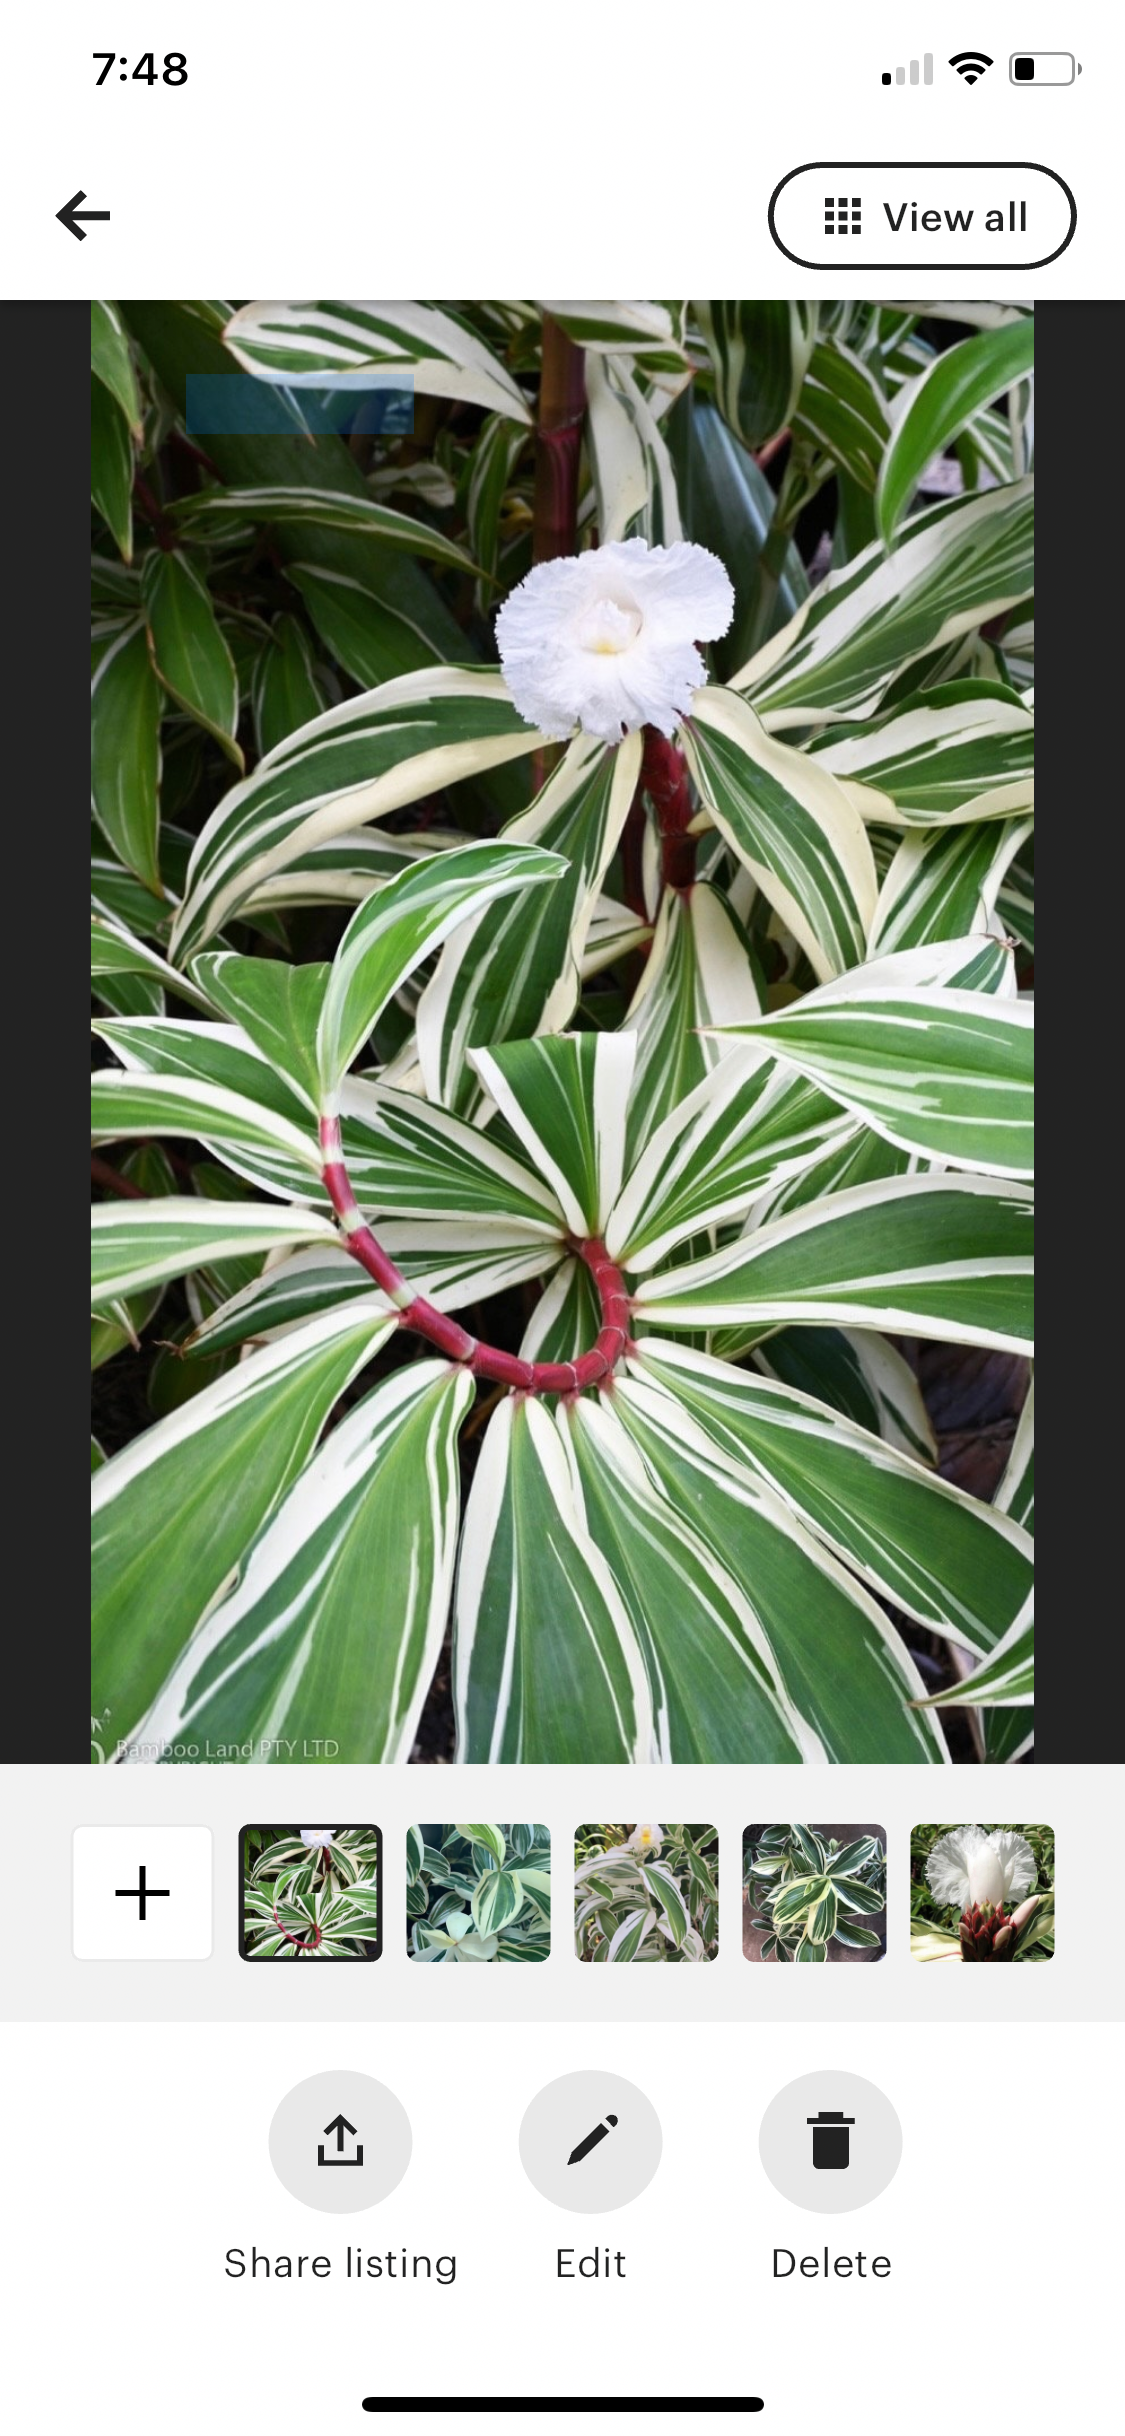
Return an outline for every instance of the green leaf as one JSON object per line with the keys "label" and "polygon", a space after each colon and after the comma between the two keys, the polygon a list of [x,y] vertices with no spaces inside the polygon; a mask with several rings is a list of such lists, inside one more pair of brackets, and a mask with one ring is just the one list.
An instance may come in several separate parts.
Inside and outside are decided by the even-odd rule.
{"label": "green leaf", "polygon": [[[735,588],[735,618],[729,634],[710,648],[715,670],[722,679],[745,662],[755,629],[760,591],[765,575],[763,552],[777,505],[776,495],[751,453],[736,440],[713,406],[696,394],[694,387],[679,400],[668,418],[668,444],[673,457],[686,536],[720,556]],[[785,553],[766,632],[788,621],[808,594],[808,583],[798,551],[791,541]]]}
{"label": "green leaf", "polygon": [[1006,869],[1031,832],[1031,820],[1026,818],[909,830],[899,846],[884,879],[871,931],[870,951],[873,956],[906,950],[932,941],[958,938],[989,930]]}
{"label": "green leaf", "polygon": [[314,1322],[250,1358],[139,1437],[100,1469],[93,1479],[93,1707],[108,1712],[114,1741],[128,1743],[196,1626],[307,1459],[338,1396],[390,1332],[392,1320],[361,1318],[349,1310]]}
{"label": "green leaf", "polygon": [[290,736],[223,799],[204,827],[193,852],[172,946],[178,960],[203,943],[259,885],[314,845],[451,785],[455,780],[533,751],[543,740],[518,717],[499,672],[451,669],[420,671],[379,686],[374,692],[342,703]]}
{"label": "green leaf", "polygon": [[968,1676],[945,1692],[933,1696],[926,1706],[973,1706],[1011,1708],[1030,1707],[1034,1694],[1034,1621],[1026,1610],[1015,1618],[1009,1630],[983,1663]]}
{"label": "green leaf", "polygon": [[508,1870],[501,1867],[489,1871],[477,1882],[471,1901],[472,1916],[479,1934],[485,1936],[497,1933],[511,1923],[523,1908],[524,1897],[519,1878]]}
{"label": "green leaf", "polygon": [[752,1022],[763,1011],[747,937],[720,890],[699,880],[687,892],[665,888],[648,959],[624,1023],[637,1036],[637,1057],[629,1103],[625,1168],[630,1171],[658,1125],[710,1074],[726,1051],[714,1028]]}
{"label": "green leaf", "polygon": [[809,748],[846,786],[863,790],[857,801],[866,818],[891,827],[928,827],[935,824],[1006,819],[1032,810],[1034,802],[1034,717],[1009,686],[968,678],[909,695],[888,713],[843,729],[831,728]]}
{"label": "green leaf", "polygon": [[149,1202],[101,1203],[92,1208],[91,1302],[97,1307],[198,1267],[250,1252],[264,1252],[320,1238],[334,1240],[335,1230],[314,1213],[285,1205],[259,1205],[244,1201],[211,1202],[180,1196],[170,1196]]}
{"label": "green leaf", "polygon": [[182,553],[159,550],[152,553],[145,565],[144,596],[152,655],[159,678],[174,700],[216,740],[241,772],[244,760],[235,735],[238,718],[238,683],[233,659],[218,623],[206,585]]}
{"label": "green leaf", "polygon": [[498,898],[559,877],[564,867],[559,857],[535,847],[497,843],[469,844],[413,865],[360,905],[344,933],[331,970],[317,1036],[322,1106],[331,1108],[339,1083],[390,997],[418,964],[458,926]]}
{"label": "green leaf", "polygon": [[819,978],[826,979],[862,960],[878,893],[875,867],[863,822],[838,781],[810,754],[799,752],[770,736],[752,710],[731,689],[704,687],[694,697],[691,720],[681,734],[684,750],[702,801],[728,841],[805,950]]}
{"label": "green leaf", "polygon": [[314,669],[310,642],[302,623],[295,617],[284,613],[274,618],[255,666],[252,685],[252,703],[259,753],[263,756],[282,743],[296,729],[315,719],[324,708],[324,699]]}
{"label": "green leaf", "polygon": [[316,1049],[318,1029],[331,969],[326,964],[296,965],[222,951],[194,957],[191,972],[207,999],[239,1025],[273,1066],[285,1076],[306,1106],[315,1114],[319,1107],[319,1080]]}
{"label": "green leaf", "polygon": [[428,524],[363,495],[308,486],[261,485],[256,487],[208,488],[176,502],[170,512],[177,528],[190,534],[260,523],[306,524],[358,534],[367,539],[473,573],[477,571],[469,553]]}
{"label": "green leaf", "polygon": [[714,370],[716,402],[727,424],[748,449],[757,449],[789,425],[813,354],[819,307],[808,302],[699,300],[695,307]]}
{"label": "green leaf", "polygon": [[348,1414],[297,1478],[249,1553],[237,1588],[213,1610],[171,1672],[143,1725],[143,1738],[171,1752],[186,1742],[233,1745],[257,1762],[317,1757],[317,1745],[330,1735],[339,1765],[408,1760],[445,1631],[456,1547],[459,1504],[457,1432],[475,1392],[467,1373],[425,1360],[395,1372]]}
{"label": "green leaf", "polygon": [[474,1049],[471,1060],[485,1087],[556,1194],[568,1229],[582,1239],[601,1235],[620,1190],[625,1143],[625,1118],[636,1047],[633,1035],[586,1032],[505,1043],[493,1051]]}
{"label": "green leaf", "polygon": [[694,1327],[750,1321],[776,1324],[784,1320],[836,1321],[1025,1353],[1031,1345],[1031,1198],[1025,1187],[1005,1180],[950,1174],[892,1178],[842,1193],[767,1225],[711,1256],[642,1283],[635,1302],[639,1316],[662,1326]]}
{"label": "green leaf", "polygon": [[814,348],[793,421],[794,440],[830,457],[834,468],[845,473],[865,491],[874,491],[889,433],[886,401],[872,366],[834,338],[821,341]]}
{"label": "green leaf", "polygon": [[540,1401],[507,1399],[494,1412],[481,1448],[465,1519],[458,1575],[454,1638],[454,1688],[460,1761],[570,1762],[647,1760],[652,1750],[652,1720],[647,1681],[637,1640],[608,1565],[585,1529],[557,1430]]}
{"label": "green leaf", "polygon": [[223,334],[226,347],[245,370],[289,389],[303,382],[323,387],[340,386],[346,376],[368,373],[382,375],[401,373],[421,394],[467,402],[529,424],[533,416],[525,396],[484,342],[452,313],[421,303],[348,302],[249,303],[234,314]]}
{"label": "green leaf", "polygon": [[561,1409],[560,1424],[569,1437],[589,1530],[611,1566],[648,1670],[659,1759],[666,1762],[787,1761],[821,1754],[817,1738],[808,1732],[780,1682],[756,1612],[730,1570],[694,1530],[689,1519],[656,1491],[608,1402],[578,1399]]}
{"label": "green leaf", "polygon": [[999,998],[961,989],[898,990],[865,981],[862,968],[826,990],[815,991],[777,1014],[727,1029],[733,1034],[758,1038],[894,1145],[982,1173],[1027,1178],[1034,1173],[1033,1108],[1033,1007],[1027,999]]}
{"label": "green leaf", "polygon": [[1034,323],[1029,316],[996,329],[979,332],[934,358],[927,368],[898,392],[893,411],[893,430],[879,476],[876,504],[880,533],[888,544],[928,464],[949,446],[983,408],[1028,376],[1034,361]]}
{"label": "green leaf", "polygon": [[138,625],[126,628],[101,659],[93,678],[91,702],[91,778],[93,812],[120,860],[159,895],[163,894],[158,851],[160,764],[160,690],[151,665],[145,633]]}
{"label": "green leaf", "polygon": [[859,1922],[838,1918],[833,1935],[836,1943],[848,1949],[879,1949],[883,1941],[878,1931],[865,1927]]}
{"label": "green leaf", "polygon": [[498,1869],[503,1868],[507,1850],[506,1840],[502,1829],[494,1824],[457,1824],[455,1833],[473,1843],[481,1845],[492,1857]]}
{"label": "green leaf", "polygon": [[109,527],[123,559],[129,564],[133,556],[132,517],[133,446],[127,421],[113,395],[97,378],[91,383],[91,494],[93,503]]}
{"label": "green leaf", "polygon": [[649,1930],[656,1918],[655,1909],[638,1908],[628,1913],[618,1926],[609,1943],[605,1959],[612,1963],[626,1963],[635,1960]]}
{"label": "green leaf", "polygon": [[151,1075],[103,1070],[92,1076],[92,1139],[98,1142],[165,1134],[194,1137],[218,1148],[262,1156],[269,1162],[280,1152],[292,1167],[317,1180],[316,1188],[298,1181],[296,1189],[319,1199],[320,1155],[316,1139],[258,1102],[217,1085],[197,1083],[176,1075]]}
{"label": "green leaf", "polygon": [[466,1056],[472,1049],[561,1029],[573,1014],[580,990],[582,959],[595,906],[633,798],[641,761],[641,737],[629,736],[614,751],[581,734],[572,741],[530,810],[508,823],[499,842],[504,847],[550,852],[562,858],[557,883],[534,898],[492,903],[448,943],[418,1006],[418,1054],[428,1096],[468,1116],[480,1099],[480,1087]]}
{"label": "green leaf", "polygon": [[[155,984],[159,1003],[155,1008],[146,1007],[145,1012],[162,1012],[164,989],[171,989],[191,1004],[206,1008],[208,1001],[192,981],[176,971],[156,949],[134,936],[124,924],[107,915],[94,912],[91,918],[91,977],[95,995],[112,1004],[106,987],[121,976],[138,975]],[[158,910],[155,898],[152,902],[154,913]],[[141,1010],[119,1008],[120,1012]]]}
{"label": "green leaf", "polygon": [[127,335],[116,304],[94,299],[91,303],[91,366],[93,374],[115,401],[130,432],[139,438],[142,424],[141,405]]}
{"label": "green leaf", "polygon": [[[632,1440],[666,1506],[671,1527],[688,1534],[700,1552],[702,1574],[732,1581],[752,1619],[752,1631],[793,1715],[801,1720],[802,1757],[848,1763],[882,1758],[909,1764],[941,1762],[946,1757],[941,1735],[918,1733],[920,1678],[903,1643],[868,1590],[848,1575],[762,1477],[723,1468],[713,1440],[700,1427],[689,1404],[630,1379],[615,1382],[613,1404],[620,1426]],[[737,1745],[724,1739],[722,1756],[738,1757]],[[646,1578],[655,1568],[650,1551],[644,1557]],[[695,1752],[700,1759],[720,1755],[714,1749]]]}
{"label": "green leaf", "polygon": [[876,709],[891,680],[926,655],[1028,598],[1033,590],[1033,485],[1030,478],[965,499],[943,503],[906,523],[889,552],[880,539],[816,587],[788,625],[762,648],[732,681],[771,728],[805,726],[822,718],[862,717]]}
{"label": "green leaf", "polygon": [[670,1868],[661,1866],[658,1862],[640,1865],[638,1874],[663,1915],[668,1935],[676,1949],[682,1949],[691,1924],[689,1914],[678,1884]]}

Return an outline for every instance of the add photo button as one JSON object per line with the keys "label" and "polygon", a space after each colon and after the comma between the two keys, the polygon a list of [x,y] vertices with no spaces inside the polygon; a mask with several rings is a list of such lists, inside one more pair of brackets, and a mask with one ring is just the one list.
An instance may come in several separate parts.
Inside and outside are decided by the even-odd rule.
{"label": "add photo button", "polygon": [[788,259],[805,268],[853,270],[1028,270],[1053,262],[1070,243],[1078,220],[1074,195],[1057,172],[1033,162],[916,162],[808,163],[786,174],[771,196],[768,216],[771,236]]}

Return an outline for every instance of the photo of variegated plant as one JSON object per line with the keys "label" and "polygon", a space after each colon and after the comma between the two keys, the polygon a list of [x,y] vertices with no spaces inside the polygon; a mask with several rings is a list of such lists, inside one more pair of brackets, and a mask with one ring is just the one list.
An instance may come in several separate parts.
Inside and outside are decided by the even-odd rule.
{"label": "photo of variegated plant", "polygon": [[924,1825],[913,1829],[911,1841],[910,1953],[913,1960],[957,1962],[1045,1961],[1055,1953],[1055,1837],[1053,1828],[1039,1824],[1016,1826],[970,1824],[961,1826]]}
{"label": "photo of variegated plant", "polygon": [[376,1827],[312,1828],[246,1826],[240,1836],[241,1888],[240,1949],[245,1960],[374,1961],[381,1953],[381,1835]]}
{"label": "photo of variegated plant", "polygon": [[773,1824],[747,1827],[743,1840],[743,1953],[747,1960],[785,1963],[879,1961],[886,1952],[886,1833],[880,1825]]}
{"label": "photo of variegated plant", "polygon": [[649,1823],[627,1825],[588,1824],[577,1828],[575,1840],[574,1909],[575,1952],[581,1962],[710,1962],[718,1953],[718,1839],[713,1826]]}
{"label": "photo of variegated plant", "polygon": [[[94,1714],[110,1762],[966,1762],[1017,1758],[1031,1743],[1032,317],[1020,306],[751,302],[231,303],[93,306]],[[409,395],[408,427],[380,426],[364,392],[388,379]],[[951,1449],[934,1401],[954,1395],[984,1462]],[[1001,1395],[1002,1433],[984,1431],[979,1380]]]}
{"label": "photo of variegated plant", "polygon": [[407,1949],[411,1960],[427,1963],[541,1962],[550,1952],[550,1832],[543,1824],[465,1824],[455,1825],[413,1825],[407,1832]]}

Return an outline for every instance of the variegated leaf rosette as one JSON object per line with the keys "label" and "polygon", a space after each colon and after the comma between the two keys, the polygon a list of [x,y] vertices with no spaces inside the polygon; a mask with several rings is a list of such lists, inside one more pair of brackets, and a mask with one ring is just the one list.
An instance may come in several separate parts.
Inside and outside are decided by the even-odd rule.
{"label": "variegated leaf rosette", "polygon": [[437,1840],[428,1842],[422,1826],[411,1826],[406,1841],[408,1950],[412,1961],[427,1963],[537,1962],[546,1959],[550,1949],[550,1831],[541,1824],[460,1823],[436,1830]]}
{"label": "variegated leaf rosette", "polygon": [[616,1829],[591,1826],[578,1829],[574,1883],[574,1935],[577,1958],[587,1962],[710,1962],[718,1952],[718,1843],[710,1826],[639,1824],[616,1839]]}
{"label": "variegated leaf rosette", "polygon": [[[206,818],[152,927],[136,899],[152,883],[154,761],[121,763],[154,682],[189,700],[173,644],[199,618],[195,592],[175,574],[108,622],[95,659],[95,809],[107,847],[92,932],[101,1064],[94,1080],[94,1138],[126,1183],[94,1208],[93,1311],[106,1342],[135,1340],[177,1279],[190,1309],[181,1372],[206,1380],[95,1471],[94,1709],[125,1762],[241,1757],[408,1761],[449,1626],[460,1761],[946,1761],[942,1705],[911,1644],[951,1645],[992,1757],[1026,1748],[1031,1649],[1030,1406],[998,1501],[987,1507],[943,1481],[903,1338],[1030,1352],[1031,1001],[1014,986],[1030,817],[1029,700],[984,638],[1030,598],[1030,477],[1009,461],[971,381],[956,403],[916,377],[908,315],[895,324],[878,531],[720,675],[713,654],[744,636],[737,579],[683,529],[665,423],[705,364],[731,431],[771,434],[830,390],[846,329],[786,318],[555,305],[549,318],[588,359],[588,439],[607,540],[534,567],[499,614],[501,667],[457,664],[448,645],[320,708],[320,661],[284,628],[257,669],[262,754]],[[532,407],[504,355],[525,353],[531,306],[471,326],[433,307],[244,307],[226,335],[237,362],[279,386],[408,364],[431,395],[488,418],[467,566],[500,565],[499,530]],[[388,503],[274,477],[177,504],[172,553],[274,525],[345,669],[360,670],[350,547],[421,554]],[[970,426],[992,448],[990,486],[909,514],[920,432],[931,456]],[[295,911],[340,908],[331,958],[307,963],[279,951]],[[217,657],[199,720],[216,751],[238,740]],[[661,531],[618,508],[641,482],[663,501]]]}

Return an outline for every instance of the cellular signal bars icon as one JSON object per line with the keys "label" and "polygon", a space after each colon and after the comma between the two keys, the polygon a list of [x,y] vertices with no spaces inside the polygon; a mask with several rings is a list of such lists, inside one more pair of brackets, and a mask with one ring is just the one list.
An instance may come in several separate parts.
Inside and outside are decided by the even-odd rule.
{"label": "cellular signal bars icon", "polygon": [[900,86],[908,83],[916,87],[920,82],[928,86],[933,83],[933,55],[928,53],[923,55],[921,62],[916,59],[910,61],[907,67],[899,66],[893,71],[884,71],[881,75],[882,86],[890,86],[893,82]]}

